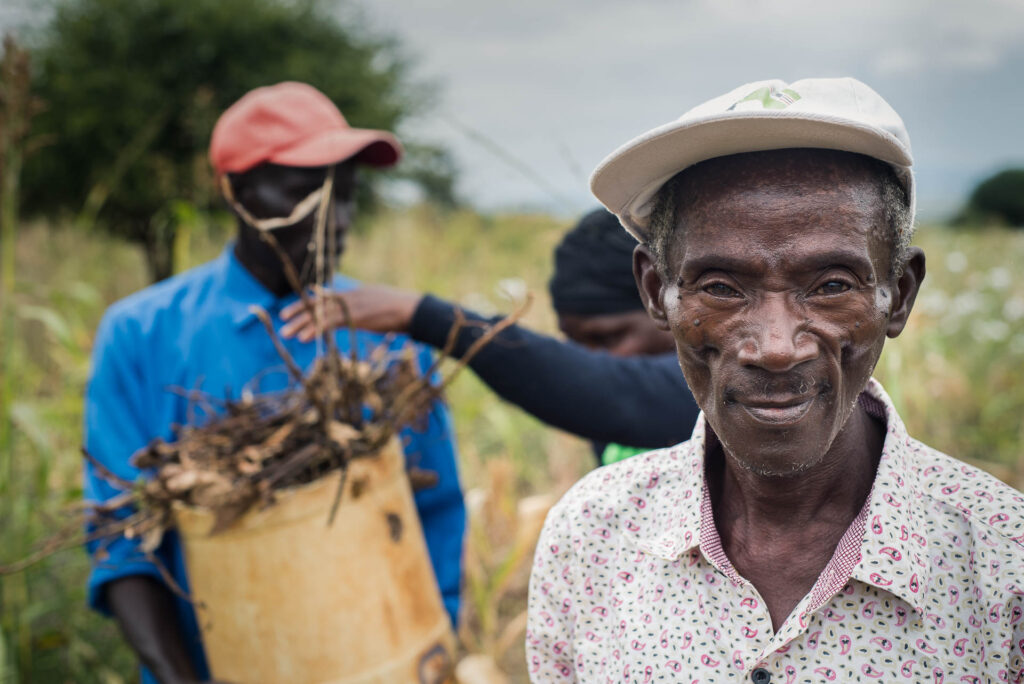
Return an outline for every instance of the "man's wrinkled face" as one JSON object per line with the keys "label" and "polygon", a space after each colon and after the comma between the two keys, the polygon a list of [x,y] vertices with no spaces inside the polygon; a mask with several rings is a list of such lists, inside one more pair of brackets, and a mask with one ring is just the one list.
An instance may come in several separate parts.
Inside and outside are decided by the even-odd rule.
{"label": "man's wrinkled face", "polygon": [[827,165],[778,163],[763,157],[715,159],[700,176],[703,190],[694,203],[681,209],[681,225],[669,240],[666,272],[659,274],[660,286],[654,292],[675,341],[683,373],[707,420],[728,452],[745,468],[762,475],[785,475],[798,473],[820,462],[845,424],[880,355],[887,334],[895,336],[903,327],[890,324],[898,282],[890,276],[890,246],[877,181],[866,171]]}
{"label": "man's wrinkled face", "polygon": [[[236,188],[236,198],[252,215],[260,219],[288,217],[298,204],[324,185],[327,167],[290,167],[271,164],[264,164],[248,172],[240,179]],[[333,185],[333,194],[325,239],[326,258],[333,263],[344,250],[345,238],[354,218],[354,198],[356,178],[356,164],[348,160],[336,166]],[[315,210],[293,225],[273,229],[271,233],[281,246],[306,282],[312,282],[317,211]],[[255,233],[255,229],[245,225],[244,230]],[[329,252],[333,242],[334,252]]]}

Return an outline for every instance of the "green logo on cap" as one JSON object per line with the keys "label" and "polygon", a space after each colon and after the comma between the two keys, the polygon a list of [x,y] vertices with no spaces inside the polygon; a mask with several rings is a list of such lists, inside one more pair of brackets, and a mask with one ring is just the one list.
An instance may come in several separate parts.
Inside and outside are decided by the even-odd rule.
{"label": "green logo on cap", "polygon": [[799,94],[790,89],[777,90],[773,87],[763,87],[754,91],[730,107],[729,110],[735,109],[740,103],[747,102],[759,102],[764,109],[784,109],[801,98]]}

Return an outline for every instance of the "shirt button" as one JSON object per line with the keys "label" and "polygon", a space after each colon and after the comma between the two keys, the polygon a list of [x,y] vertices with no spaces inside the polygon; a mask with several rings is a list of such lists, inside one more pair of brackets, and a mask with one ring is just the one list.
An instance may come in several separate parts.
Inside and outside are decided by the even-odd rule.
{"label": "shirt button", "polygon": [[751,674],[751,679],[754,684],[769,684],[771,677],[771,673],[767,670],[763,668],[756,668]]}

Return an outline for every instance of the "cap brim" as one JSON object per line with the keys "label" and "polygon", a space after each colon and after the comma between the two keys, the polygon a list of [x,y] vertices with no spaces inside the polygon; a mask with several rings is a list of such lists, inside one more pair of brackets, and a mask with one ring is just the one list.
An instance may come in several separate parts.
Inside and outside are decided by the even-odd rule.
{"label": "cap brim", "polygon": [[265,161],[281,165],[304,167],[325,166],[342,162],[354,158],[361,163],[376,167],[386,167],[394,165],[402,156],[402,147],[395,137],[389,132],[365,129],[339,129],[324,132],[297,144],[276,152],[268,157]]}
{"label": "cap brim", "polygon": [[590,184],[593,194],[611,211],[617,215],[625,228],[639,240],[644,240],[651,201],[662,185],[682,170],[707,159],[740,153],[792,148],[822,148],[861,153],[889,163],[899,170],[907,171],[912,164],[910,153],[896,137],[886,132],[851,120],[782,111],[769,110],[740,114],[728,112],[685,123],[674,122],[655,129],[625,144],[606,158],[591,175]]}

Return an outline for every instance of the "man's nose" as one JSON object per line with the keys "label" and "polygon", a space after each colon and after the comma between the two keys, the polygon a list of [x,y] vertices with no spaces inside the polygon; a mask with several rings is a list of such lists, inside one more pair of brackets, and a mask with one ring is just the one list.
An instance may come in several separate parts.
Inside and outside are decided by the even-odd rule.
{"label": "man's nose", "polygon": [[771,372],[785,372],[809,360],[815,359],[820,351],[812,333],[807,330],[806,317],[796,310],[785,294],[774,294],[766,298],[762,305],[751,311],[750,326],[740,345],[738,360],[745,365],[755,366]]}

